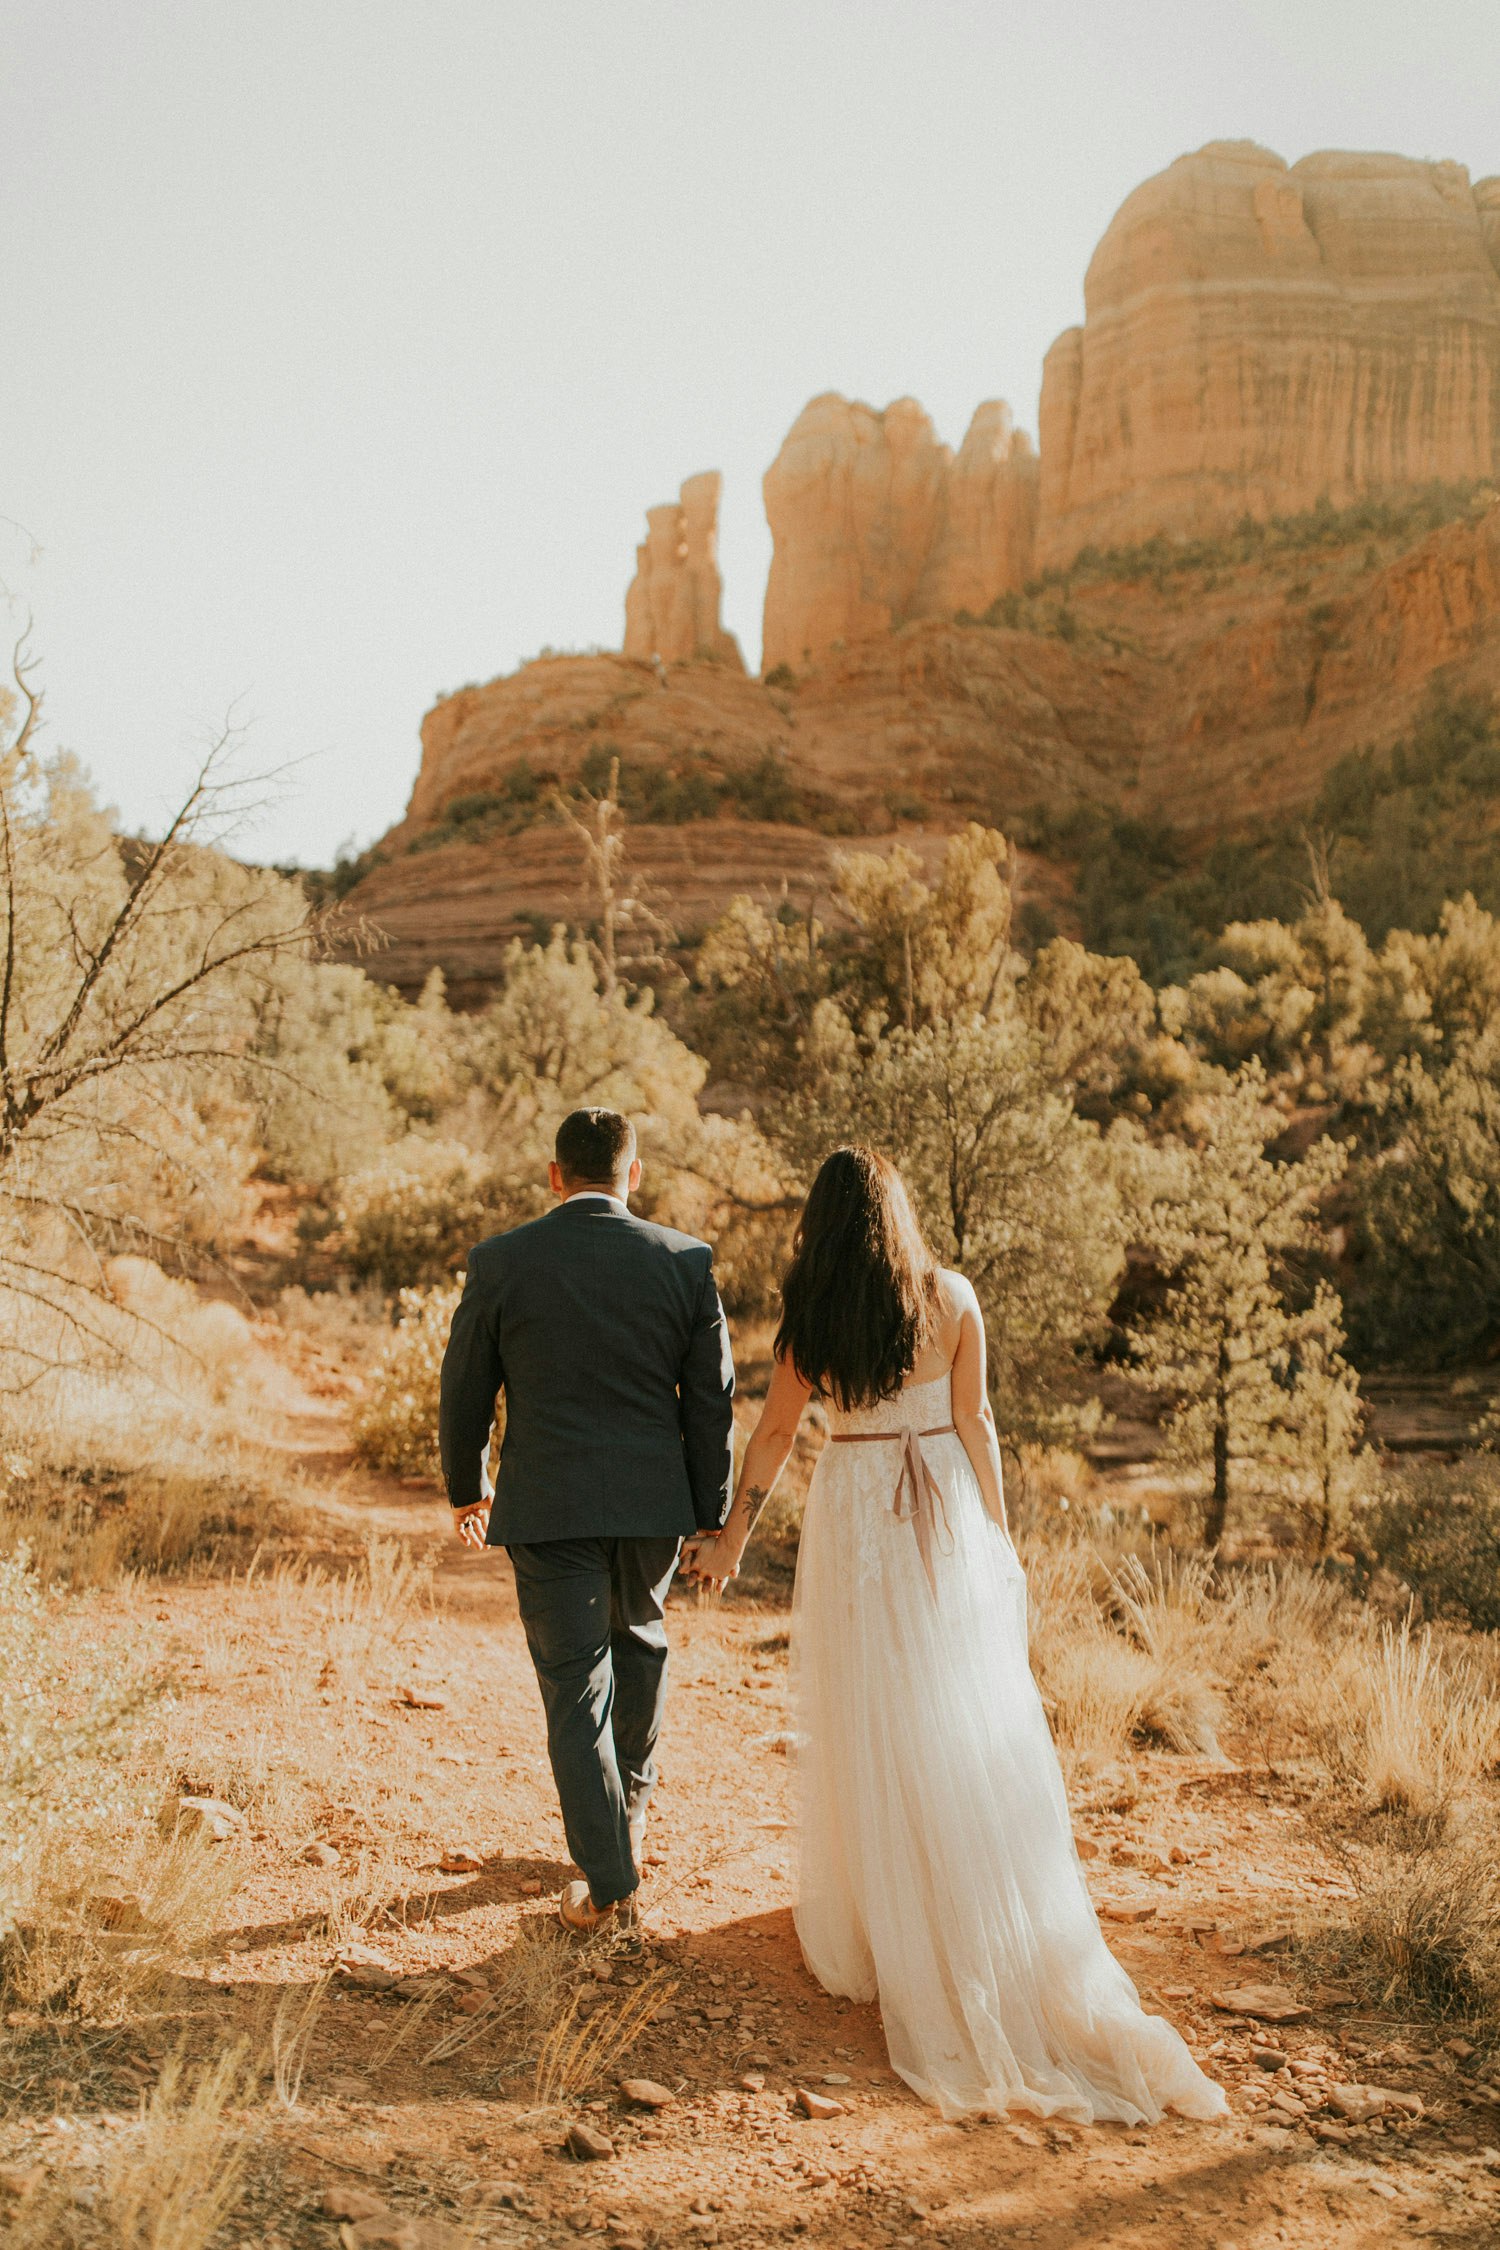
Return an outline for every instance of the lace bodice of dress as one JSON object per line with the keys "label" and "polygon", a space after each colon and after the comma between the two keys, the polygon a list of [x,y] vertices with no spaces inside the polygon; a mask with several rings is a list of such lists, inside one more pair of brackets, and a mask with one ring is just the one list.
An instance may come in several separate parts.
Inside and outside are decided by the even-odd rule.
{"label": "lace bodice of dress", "polygon": [[832,1432],[898,1432],[910,1426],[920,1431],[937,1429],[952,1422],[951,1395],[951,1370],[931,1381],[907,1385],[900,1393],[873,1406],[844,1413],[830,1402],[827,1415]]}

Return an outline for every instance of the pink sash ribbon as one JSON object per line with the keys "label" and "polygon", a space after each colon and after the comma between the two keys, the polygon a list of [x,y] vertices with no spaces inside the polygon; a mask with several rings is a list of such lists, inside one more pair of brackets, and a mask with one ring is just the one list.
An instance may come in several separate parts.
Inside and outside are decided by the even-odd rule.
{"label": "pink sash ribbon", "polygon": [[953,1423],[922,1431],[909,1427],[894,1431],[831,1432],[831,1443],[896,1442],[902,1446],[901,1467],[892,1500],[892,1511],[898,1521],[911,1523],[926,1574],[935,1597],[937,1591],[933,1554],[935,1541],[943,1553],[953,1552],[953,1539],[942,1489],[933,1475],[922,1450],[921,1439],[953,1433]]}

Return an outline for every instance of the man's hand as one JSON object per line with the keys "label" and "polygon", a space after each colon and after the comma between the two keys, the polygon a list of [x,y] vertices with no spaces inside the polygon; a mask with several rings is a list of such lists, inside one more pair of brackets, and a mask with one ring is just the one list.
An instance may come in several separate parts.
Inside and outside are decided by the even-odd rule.
{"label": "man's hand", "polygon": [[481,1549],[485,1546],[490,1516],[489,1503],[478,1502],[466,1508],[453,1510],[455,1532],[460,1540],[471,1547]]}

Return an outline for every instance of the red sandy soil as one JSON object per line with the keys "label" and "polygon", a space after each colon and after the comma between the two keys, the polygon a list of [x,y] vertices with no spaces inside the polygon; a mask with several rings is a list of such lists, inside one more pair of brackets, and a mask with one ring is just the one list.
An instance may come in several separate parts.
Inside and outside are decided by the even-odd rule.
{"label": "red sandy soil", "polygon": [[[349,1753],[307,1830],[250,1825],[244,1880],[215,1954],[158,2019],[76,2048],[16,2019],[0,2162],[61,2173],[91,2162],[176,2043],[201,2054],[329,1973],[340,1948],[325,1917],[364,1858],[386,1887],[358,1907],[364,1943],[401,1975],[443,1973],[435,1995],[416,2001],[334,1980],[314,2034],[296,2107],[262,2111],[246,2197],[224,2244],[556,2244],[590,2234],[630,2242],[998,2245],[1362,2246],[1428,2237],[1477,2246],[1500,2240],[1500,2092],[1482,2081],[1483,2058],[1449,2052],[1442,2028],[1376,2015],[1303,1969],[1283,1933],[1336,1912],[1343,1881],[1308,1821],[1307,1787],[1267,1768],[1253,1743],[1230,1741],[1228,1766],[1156,1752],[1074,1796],[1090,1881],[1119,1958],[1230,2089],[1233,2117],[1223,2124],[1050,2129],[1025,2118],[946,2125],[889,2072],[877,2009],[828,1998],[803,1968],[793,1927],[785,1608],[679,1593],[671,1605],[674,1669],[640,1948],[577,1945],[565,1979],[613,2009],[656,1970],[676,1985],[668,2005],[602,2081],[560,2106],[539,2107],[532,2059],[485,2033],[447,2060],[420,2059],[471,2005],[455,1972],[491,1986],[570,1873],[507,1562],[459,1548],[435,1491],[364,1476],[324,1454],[317,1536],[327,1558],[350,1555],[371,1531],[432,1559],[435,1598],[378,1682],[311,1688],[296,1731],[337,1730]],[[286,1721],[271,1698],[305,1652],[269,1624],[262,1581],[154,1586],[143,1595],[169,1643],[205,1780],[234,1747]],[[1416,2091],[1422,2116],[1346,2127],[1317,2099],[1328,2082]],[[1293,1987],[1311,2013],[1278,2029],[1214,2009],[1215,1994],[1270,1981]],[[350,2190],[424,2226],[347,2231],[322,2206]],[[661,2080],[676,2099],[653,2116],[616,2091],[624,2074]],[[608,2135],[614,2155],[581,2163],[562,2147],[570,2120]],[[843,2105],[826,2123],[796,2114],[799,2087]],[[421,2007],[420,2027],[382,2061],[405,2012]],[[309,1840],[339,1851],[338,1870],[306,1863]],[[459,1873],[438,1866],[460,1846],[479,1864]],[[1251,2056],[1271,2044],[1288,2058],[1273,2072]],[[110,1598],[139,1617],[141,1593]]]}

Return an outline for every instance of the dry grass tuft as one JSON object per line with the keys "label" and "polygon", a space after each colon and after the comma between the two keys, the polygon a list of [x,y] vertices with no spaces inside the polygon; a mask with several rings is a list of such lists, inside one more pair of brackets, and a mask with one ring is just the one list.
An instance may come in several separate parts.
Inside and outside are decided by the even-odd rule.
{"label": "dry grass tuft", "polygon": [[107,2176],[105,2206],[113,2237],[124,2250],[205,2250],[237,2206],[248,2151],[244,2137],[230,2126],[229,2111],[248,2105],[254,2099],[255,2077],[242,2046],[235,2045],[191,2075],[179,2055],[169,2058],[143,2111],[140,2133],[118,2153]]}
{"label": "dry grass tuft", "polygon": [[11,1930],[0,1953],[0,1979],[7,1998],[22,2008],[56,2010],[61,2007],[92,2023],[116,2023],[151,2005],[168,1978],[192,1960],[219,1925],[244,1869],[235,1849],[186,1832],[164,1839],[151,1827],[122,1843],[108,1836],[73,1833],[58,1839],[51,1876],[38,1878],[28,1918]]}
{"label": "dry grass tuft", "polygon": [[239,2202],[249,2152],[245,2135],[231,2120],[231,2113],[254,2102],[255,2076],[242,2046],[234,2045],[197,2071],[190,2071],[179,2054],[168,2058],[135,2127],[116,2145],[106,2166],[100,2202],[90,2215],[56,2189],[44,2189],[19,2205],[5,2238],[6,2250],[76,2250],[104,2243],[112,2250],[208,2250]]}
{"label": "dry grass tuft", "polygon": [[417,1559],[402,1542],[370,1537],[358,1568],[343,1579],[323,1579],[321,1597],[324,1614],[322,1637],[326,1651],[325,1671],[330,1684],[363,1685],[390,1668],[431,1603],[432,1563]]}
{"label": "dry grass tuft", "polygon": [[1149,1563],[1130,1555],[1111,1573],[1110,1590],[1127,1638],[1148,1662],[1141,1679],[1142,1700],[1133,1731],[1137,1737],[1179,1751],[1218,1756],[1223,1704],[1215,1679],[1215,1644],[1221,1637],[1226,1607],[1216,1595],[1212,1565],[1202,1557],[1181,1558],[1166,1552],[1153,1555]]}
{"label": "dry grass tuft", "polygon": [[273,2016],[268,2037],[265,2066],[270,2077],[275,2100],[284,2110],[296,2109],[311,2047],[333,1979],[325,1975],[313,1984],[304,1988],[290,1987],[282,1994]]}
{"label": "dry grass tuft", "polygon": [[558,2025],[576,2009],[580,1953],[554,1923],[537,1919],[522,1924],[509,1951],[491,1968],[491,2000],[477,2016],[460,2020],[444,2032],[423,2058],[423,2065],[449,2057],[483,2040],[493,2069],[513,2071],[534,2060]]}
{"label": "dry grass tuft", "polygon": [[237,1461],[234,1448],[214,1448],[218,1466],[206,1471],[200,1461],[141,1463],[118,1451],[79,1463],[76,1445],[65,1458],[13,1452],[0,1467],[0,1553],[26,1548],[43,1582],[79,1591],[106,1586],[131,1573],[163,1577],[240,1558],[287,1526],[297,1503],[291,1475],[247,1454]]}
{"label": "dry grass tuft", "polygon": [[1321,1698],[1324,1715],[1319,1746],[1333,1778],[1358,1791],[1368,1809],[1407,1815],[1441,1825],[1481,1780],[1493,1773],[1500,1758],[1500,1697],[1478,1661],[1463,1646],[1446,1650],[1427,1628],[1414,1634],[1408,1619],[1397,1628],[1383,1627],[1373,1645],[1364,1637],[1351,1638],[1337,1654]]}
{"label": "dry grass tuft", "polygon": [[1459,2014],[1493,2020],[1500,2005],[1500,1834],[1483,1827],[1457,1834],[1409,1834],[1358,1853],[1353,1862],[1357,1902],[1343,1938],[1348,1952],[1342,1967],[1372,1987],[1381,2004],[1401,2003],[1429,2009],[1440,2015]]}
{"label": "dry grass tuft", "polygon": [[663,1970],[653,1970],[634,1988],[615,2002],[603,2004],[581,2019],[577,1995],[546,2038],[537,2061],[535,2089],[538,2104],[550,2108],[570,2101],[614,2073],[646,2028],[677,1988]]}
{"label": "dry grass tuft", "polygon": [[1029,1558],[1033,1664],[1061,1746],[1075,1764],[1095,1768],[1115,1765],[1138,1742],[1216,1756],[1223,1703],[1216,1684],[1214,1657],[1224,1606],[1212,1598],[1207,1566],[1155,1556],[1149,1565],[1129,1555],[1112,1567],[1090,1546],[1043,1546]]}

